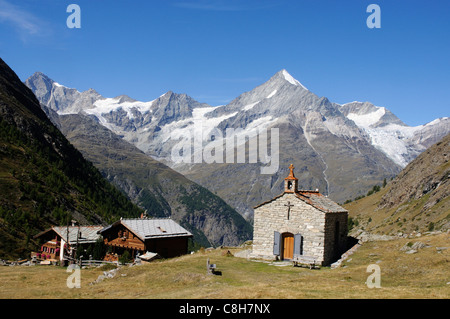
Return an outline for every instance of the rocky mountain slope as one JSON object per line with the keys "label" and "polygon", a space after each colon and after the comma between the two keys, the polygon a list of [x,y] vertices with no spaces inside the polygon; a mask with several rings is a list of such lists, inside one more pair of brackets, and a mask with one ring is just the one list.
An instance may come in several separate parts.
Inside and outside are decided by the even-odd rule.
{"label": "rocky mountain slope", "polygon": [[82,224],[111,222],[121,216],[138,217],[142,211],[126,197],[101,176],[100,172],[78,152],[49,120],[31,90],[26,87],[4,61],[0,59],[0,254],[1,258],[15,258],[27,256],[29,250],[34,247],[33,235],[54,224],[65,224],[73,218]]}
{"label": "rocky mountain slope", "polygon": [[[192,115],[193,108],[204,106],[186,95],[179,95],[169,92],[156,100],[152,108],[153,102],[141,103],[123,95],[113,99],[105,99],[92,89],[82,92],[62,86],[41,73],[37,72],[25,82],[40,100],[42,107],[48,116],[87,159],[94,163],[106,178],[129,196],[136,204],[145,209],[150,216],[169,217],[173,218],[192,232],[196,243],[204,246],[237,245],[252,237],[252,227],[232,208],[219,197],[144,153],[128,142],[126,137],[142,148],[148,139],[148,135],[174,120]],[[121,106],[116,110],[105,113],[111,103],[116,103]],[[121,127],[120,136],[116,135],[117,127]],[[160,120],[155,122],[154,115]],[[137,132],[146,134],[135,134]]]}
{"label": "rocky mountain slope", "polygon": [[77,114],[56,116],[60,129],[74,146],[82,152],[84,156],[94,164],[110,182],[126,193],[133,202],[144,208],[149,216],[164,217],[171,217],[192,232],[196,243],[205,247],[224,245],[238,245],[252,237],[252,229],[248,222],[220,198],[161,163],[155,160],[131,144],[127,142],[91,118]]}
{"label": "rocky mountain slope", "polygon": [[428,197],[424,205],[424,209],[429,209],[446,198],[450,195],[450,133],[439,142],[432,146],[422,153],[408,165],[402,171],[391,183],[389,193],[383,196],[378,207],[381,208],[391,208],[415,200],[421,199],[426,196]]}
{"label": "rocky mountain slope", "polygon": [[367,102],[353,102],[342,105],[337,105],[340,111],[362,129],[366,132],[372,145],[384,152],[389,158],[402,167],[404,167],[426,149],[437,142],[444,136],[450,132],[450,118],[446,117],[438,119],[424,125],[412,127],[406,125],[392,113],[384,107],[379,107]]}
{"label": "rocky mountain slope", "polygon": [[[214,107],[197,102],[185,94],[167,92],[153,101],[145,102],[136,101],[126,96],[105,99],[92,89],[82,92],[62,86],[40,73],[35,74],[25,81],[41,102],[60,114],[78,113],[96,118],[98,122],[154,158],[159,160],[218,195],[245,217],[251,219],[253,206],[280,193],[288,165],[293,163],[298,170],[300,187],[306,189],[318,189],[339,203],[363,194],[374,185],[397,174],[406,163],[414,158],[430,144],[449,132],[449,120],[444,118],[417,128],[409,128],[385,108],[378,108],[368,103],[357,102],[341,105],[332,102],[311,92],[285,70],[281,70],[266,82],[252,90],[242,94],[227,105]],[[268,133],[267,148],[263,153],[262,143],[256,144],[249,143],[248,139],[254,141]],[[227,148],[227,130],[234,129],[236,145]],[[239,160],[236,154],[245,143],[246,148],[244,160]],[[279,141],[279,154],[271,153],[271,142]],[[269,174],[261,174],[264,167],[269,168],[273,163],[276,168]],[[272,139],[271,129],[278,129],[279,139],[274,134]],[[251,148],[257,156],[255,161],[249,156]]]}
{"label": "rocky mountain slope", "polygon": [[370,233],[386,234],[395,235],[399,233],[409,234],[437,230],[446,230],[450,228],[450,147],[450,133],[440,141],[430,147],[410,163],[390,182],[379,192],[345,205],[349,212],[351,217],[358,221],[355,230],[363,230]]}

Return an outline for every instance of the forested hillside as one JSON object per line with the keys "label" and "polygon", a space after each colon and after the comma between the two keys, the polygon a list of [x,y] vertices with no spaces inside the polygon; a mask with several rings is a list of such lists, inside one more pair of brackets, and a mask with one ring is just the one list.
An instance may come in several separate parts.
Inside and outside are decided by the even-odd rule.
{"label": "forested hillside", "polygon": [[83,224],[98,223],[106,223],[121,217],[138,217],[142,211],[106,180],[102,176],[98,170],[77,151],[50,121],[40,107],[39,103],[31,91],[24,85],[13,71],[0,58],[0,258],[8,258],[25,257],[34,244],[33,237],[36,233],[54,224],[64,224],[73,219]]}

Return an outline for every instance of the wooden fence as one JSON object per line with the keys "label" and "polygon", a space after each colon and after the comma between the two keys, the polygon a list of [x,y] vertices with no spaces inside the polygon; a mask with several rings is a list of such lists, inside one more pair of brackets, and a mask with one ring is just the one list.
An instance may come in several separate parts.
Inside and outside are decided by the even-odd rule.
{"label": "wooden fence", "polygon": [[[119,265],[119,262],[117,261],[113,261],[95,260],[81,260],[81,266],[97,266],[105,264],[112,264]],[[78,262],[79,264],[79,261]]]}
{"label": "wooden fence", "polygon": [[[96,266],[108,264],[113,264],[118,266],[122,264],[118,261],[114,261],[96,260],[82,260],[73,258],[66,256],[63,258],[71,263],[79,265],[80,267],[87,266]],[[0,260],[0,266],[9,266],[20,265],[24,264],[30,260],[24,259],[24,260],[10,261],[4,260]],[[33,264],[38,264],[42,261],[38,260],[32,260]],[[129,265],[132,263],[127,263],[124,265]],[[51,264],[56,264],[56,260],[55,263],[48,263]]]}

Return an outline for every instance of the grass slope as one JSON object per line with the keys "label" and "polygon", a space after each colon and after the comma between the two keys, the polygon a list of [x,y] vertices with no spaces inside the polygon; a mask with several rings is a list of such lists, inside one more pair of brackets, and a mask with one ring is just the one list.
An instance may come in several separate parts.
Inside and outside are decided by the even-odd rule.
{"label": "grass slope", "polygon": [[394,235],[401,233],[405,234],[422,233],[427,231],[440,230],[445,231],[450,228],[450,163],[449,159],[450,145],[450,134],[432,146],[405,167],[400,174],[377,192],[363,198],[350,203],[346,202],[344,206],[349,212],[349,216],[356,221],[357,226],[354,230],[361,230],[372,233]]}
{"label": "grass slope", "polygon": [[[85,269],[81,270],[81,289],[67,289],[66,282],[69,275],[64,268],[53,266],[15,267],[0,267],[0,299],[12,298],[27,299],[32,298],[107,299],[134,299],[138,298],[163,299],[236,299],[339,298],[450,298],[450,291],[448,265],[450,257],[450,249],[442,249],[443,245],[448,248],[449,234],[444,234],[424,236],[419,239],[400,239],[389,241],[364,243],[344,264],[342,268],[332,269],[327,267],[317,270],[289,266],[279,267],[265,263],[252,261],[236,257],[227,257],[224,253],[229,249],[218,249],[208,252],[202,252],[134,267],[123,266],[116,277],[90,285],[103,271],[97,268]],[[366,281],[369,275],[366,268],[371,264],[378,264],[381,270],[381,288],[367,288]],[[410,245],[419,240],[428,246],[413,254],[408,254],[400,249],[406,245]],[[206,275],[206,261],[208,257],[222,272],[222,276]],[[233,254],[239,249],[230,249]]]}
{"label": "grass slope", "polygon": [[450,197],[445,198],[432,207],[425,207],[430,194],[428,194],[419,199],[411,200],[401,205],[389,208],[379,208],[378,205],[382,197],[391,190],[388,183],[388,186],[380,191],[371,195],[344,205],[342,206],[349,211],[349,215],[353,220],[357,222],[357,226],[353,229],[352,234],[358,230],[362,230],[370,233],[379,234],[396,235],[399,233],[421,233],[429,231],[439,230],[450,222]]}

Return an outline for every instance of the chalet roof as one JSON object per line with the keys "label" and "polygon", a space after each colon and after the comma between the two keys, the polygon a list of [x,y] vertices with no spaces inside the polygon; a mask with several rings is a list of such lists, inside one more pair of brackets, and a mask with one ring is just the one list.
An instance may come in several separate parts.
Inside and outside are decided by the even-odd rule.
{"label": "chalet roof", "polygon": [[[317,191],[305,190],[299,190],[294,193],[297,198],[310,205],[321,211],[326,213],[333,212],[337,213],[342,212],[348,212],[346,210],[336,203],[327,197],[323,195]],[[270,200],[262,203],[254,207],[255,209],[271,202],[283,196],[286,193],[283,193]]]}
{"label": "chalet roof", "polygon": [[42,232],[34,237],[39,237],[51,231],[53,231],[65,241],[67,240],[67,231],[68,229],[69,244],[72,245],[76,244],[78,241],[78,244],[89,243],[95,243],[99,236],[98,231],[104,227],[102,226],[54,226]]}
{"label": "chalet roof", "polygon": [[162,219],[140,218],[134,219],[122,219],[107,227],[106,227],[99,231],[100,234],[115,226],[119,224],[123,225],[143,240],[153,238],[177,237],[188,236],[192,236],[192,234],[188,231],[182,227],[170,218]]}

